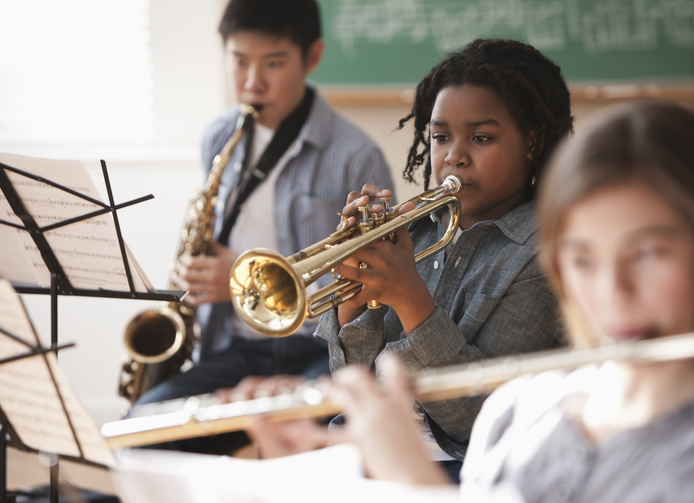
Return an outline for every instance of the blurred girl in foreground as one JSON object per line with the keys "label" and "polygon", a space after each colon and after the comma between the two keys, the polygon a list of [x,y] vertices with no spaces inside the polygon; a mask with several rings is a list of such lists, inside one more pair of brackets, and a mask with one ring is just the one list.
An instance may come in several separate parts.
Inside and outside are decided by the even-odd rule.
{"label": "blurred girl in foreground", "polygon": [[[616,107],[590,120],[556,156],[542,186],[540,198],[541,232],[541,259],[563,304],[565,314],[576,345],[600,345],[606,340],[648,339],[694,331],[694,115],[674,104],[646,103]],[[608,363],[520,378],[507,383],[489,397],[476,421],[462,472],[462,491],[506,486],[518,491],[526,502],[570,501],[581,502],[680,502],[694,496],[694,361],[687,359],[655,363]],[[348,419],[344,434],[361,448],[370,477],[419,484],[446,484],[447,476],[427,457],[410,414],[413,399],[411,386],[401,365],[391,360],[390,378],[381,388],[367,371],[353,366],[335,374],[335,398],[345,407]],[[251,432],[267,453],[305,444],[308,429],[292,435],[261,420]]]}

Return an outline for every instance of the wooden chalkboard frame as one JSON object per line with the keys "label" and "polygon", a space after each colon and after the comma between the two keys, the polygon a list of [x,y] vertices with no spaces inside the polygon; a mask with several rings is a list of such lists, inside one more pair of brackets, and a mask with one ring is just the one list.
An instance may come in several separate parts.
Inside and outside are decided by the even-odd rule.
{"label": "wooden chalkboard frame", "polygon": [[[688,84],[594,84],[569,85],[573,105],[594,104],[605,104],[636,99],[651,98],[667,99],[683,102],[694,102],[694,83]],[[372,107],[376,108],[409,106],[413,103],[414,87],[402,86],[390,86],[386,87],[370,86],[344,86],[322,85],[318,84],[321,93],[331,105],[337,108],[364,107]]]}

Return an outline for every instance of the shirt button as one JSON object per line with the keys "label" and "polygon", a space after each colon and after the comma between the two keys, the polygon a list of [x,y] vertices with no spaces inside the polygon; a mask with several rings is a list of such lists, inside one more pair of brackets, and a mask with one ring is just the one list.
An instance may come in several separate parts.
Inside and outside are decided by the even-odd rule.
{"label": "shirt button", "polygon": [[455,269],[456,268],[459,266],[461,259],[461,257],[458,257],[454,265]]}
{"label": "shirt button", "polygon": [[572,450],[572,454],[573,458],[577,461],[582,461],[586,458],[587,452],[586,447],[580,444],[577,444]]}
{"label": "shirt button", "polygon": [[437,270],[439,267],[439,263],[440,262],[436,261],[435,260],[433,265],[435,270]]}
{"label": "shirt button", "polygon": [[555,495],[560,501],[564,501],[568,500],[571,494],[571,490],[569,486],[565,484],[560,484],[555,491]]}
{"label": "shirt button", "polygon": [[240,171],[242,166],[240,162],[234,163],[233,170],[237,172]]}

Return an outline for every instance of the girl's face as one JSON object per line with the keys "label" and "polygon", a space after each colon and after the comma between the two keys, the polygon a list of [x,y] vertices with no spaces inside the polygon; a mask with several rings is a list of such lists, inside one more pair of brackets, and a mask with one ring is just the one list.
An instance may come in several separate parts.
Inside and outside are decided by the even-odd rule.
{"label": "girl's face", "polygon": [[434,176],[438,185],[449,175],[454,174],[460,177],[463,183],[461,190],[456,194],[461,203],[460,227],[466,229],[479,221],[497,219],[526,201],[524,191],[531,167],[531,150],[535,133],[524,134],[498,94],[483,87],[465,85],[445,88],[438,93],[433,109],[430,123],[431,147],[430,154]]}
{"label": "girl's face", "polygon": [[628,339],[645,339],[694,331],[694,233],[685,218],[661,197],[643,184],[634,182],[606,188],[596,192],[574,206],[568,214],[560,239],[557,256],[560,275],[567,300],[578,312],[596,343],[605,335],[617,341]]}

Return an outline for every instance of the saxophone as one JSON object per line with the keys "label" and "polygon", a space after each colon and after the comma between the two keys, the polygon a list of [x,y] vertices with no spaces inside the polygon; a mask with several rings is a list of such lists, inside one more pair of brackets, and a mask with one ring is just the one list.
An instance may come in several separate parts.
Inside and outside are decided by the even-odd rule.
{"label": "saxophone", "polygon": [[[133,318],[125,328],[124,343],[127,351],[120,374],[118,389],[118,394],[133,403],[148,390],[181,371],[182,367],[192,360],[192,354],[196,338],[195,307],[181,302],[170,302],[160,308],[144,311]],[[215,158],[203,190],[190,202],[187,222],[182,230],[179,249],[171,268],[169,289],[176,289],[174,282],[178,260],[185,253],[193,256],[209,254],[212,248],[215,219],[214,212],[221,176],[237,145],[258,117],[258,110],[252,106],[240,104],[241,113],[234,132],[220,153]]]}

